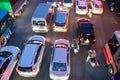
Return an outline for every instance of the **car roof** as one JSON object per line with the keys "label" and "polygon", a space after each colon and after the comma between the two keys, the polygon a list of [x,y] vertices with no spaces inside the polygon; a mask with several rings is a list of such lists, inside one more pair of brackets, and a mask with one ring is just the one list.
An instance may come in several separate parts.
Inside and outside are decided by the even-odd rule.
{"label": "car roof", "polygon": [[67,49],[65,48],[55,48],[54,57],[54,58],[53,62],[64,63],[66,62],[67,58]]}
{"label": "car roof", "polygon": [[31,67],[32,66],[34,61],[35,55],[37,52],[36,52],[38,48],[39,45],[35,44],[26,44],[23,50],[20,60],[18,65],[20,66],[27,67]]}
{"label": "car roof", "polygon": [[78,1],[78,6],[87,6],[86,1],[82,0],[84,1]]}
{"label": "car roof", "polygon": [[56,21],[54,22],[60,23],[64,23],[66,20],[66,14],[67,16],[66,12],[57,12],[56,17]]}
{"label": "car roof", "polygon": [[32,16],[34,18],[46,18],[46,17],[49,12],[49,11],[51,4],[48,4],[42,3],[38,5],[34,12]]}
{"label": "car roof", "polygon": [[88,23],[84,23],[80,25],[81,27],[82,32],[84,35],[89,34],[94,35],[94,32],[92,24]]}

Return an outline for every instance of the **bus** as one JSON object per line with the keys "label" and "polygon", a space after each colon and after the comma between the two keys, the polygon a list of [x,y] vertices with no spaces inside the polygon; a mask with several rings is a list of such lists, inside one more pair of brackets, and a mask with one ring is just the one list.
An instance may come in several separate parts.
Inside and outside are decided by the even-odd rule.
{"label": "bus", "polygon": [[15,26],[14,22],[10,16],[8,11],[6,10],[0,10],[0,48],[4,46],[4,44],[5,46],[7,42],[10,38],[14,31],[15,27]]}
{"label": "bus", "polygon": [[32,30],[35,32],[41,33],[45,33],[49,31],[50,24],[53,11],[53,7],[50,5],[52,4],[40,3],[35,10],[32,16],[31,23],[32,21]]}
{"label": "bus", "polygon": [[107,66],[108,73],[110,77],[114,76],[119,73],[120,75],[120,31],[115,31],[111,37],[105,45],[103,49],[104,53],[104,55]]}

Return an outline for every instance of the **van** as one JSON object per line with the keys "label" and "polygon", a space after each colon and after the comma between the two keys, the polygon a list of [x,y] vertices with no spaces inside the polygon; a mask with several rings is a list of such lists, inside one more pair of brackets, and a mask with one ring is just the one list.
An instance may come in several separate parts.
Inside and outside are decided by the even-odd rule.
{"label": "van", "polygon": [[40,3],[34,12],[32,16],[31,23],[32,21],[32,29],[34,32],[45,33],[49,31],[50,23],[51,20],[51,16],[53,9],[51,5],[52,4],[41,3],[41,5]]}

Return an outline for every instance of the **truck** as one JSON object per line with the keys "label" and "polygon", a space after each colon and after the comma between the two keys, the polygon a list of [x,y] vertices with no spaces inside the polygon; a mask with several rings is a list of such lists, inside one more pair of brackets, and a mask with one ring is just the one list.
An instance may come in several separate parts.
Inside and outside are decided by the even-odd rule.
{"label": "truck", "polygon": [[18,16],[20,16],[23,11],[23,7],[31,2],[29,1],[31,0],[0,0],[0,10],[7,10],[12,18],[14,18]]}
{"label": "truck", "polygon": [[[107,65],[107,70],[110,77],[112,77],[112,80],[120,80],[120,31],[114,31],[114,32],[110,38],[105,45],[103,49],[104,53],[105,61]],[[118,77],[117,78],[119,77],[119,79],[114,79],[114,78]]]}

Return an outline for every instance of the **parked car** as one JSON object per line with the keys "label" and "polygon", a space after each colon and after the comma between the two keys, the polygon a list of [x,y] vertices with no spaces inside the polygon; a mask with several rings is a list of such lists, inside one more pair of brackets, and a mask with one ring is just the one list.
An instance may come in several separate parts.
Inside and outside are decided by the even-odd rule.
{"label": "parked car", "polygon": [[42,61],[45,48],[45,38],[43,36],[35,35],[31,37],[30,37],[27,42],[26,42],[22,52],[22,54],[19,60],[17,65],[16,70],[20,76],[27,77],[35,77],[38,73],[40,69]]}
{"label": "parked car", "polygon": [[94,0],[90,2],[90,3],[92,9],[92,13],[95,14],[103,14],[103,6],[102,1],[98,0]]}
{"label": "parked car", "polygon": [[1,48],[0,51],[0,80],[9,80],[10,77],[13,71],[16,64],[21,53],[21,51],[18,47],[14,46],[5,46]]}
{"label": "parked car", "polygon": [[77,0],[76,3],[76,11],[75,9],[76,14],[82,15],[86,15],[88,12],[88,5],[86,0]]}
{"label": "parked car", "polygon": [[77,22],[78,26],[78,33],[79,43],[82,45],[87,45],[94,44],[96,41],[95,37],[94,32],[93,24],[87,19],[82,19],[78,20],[78,24]]}
{"label": "parked car", "polygon": [[50,66],[49,70],[50,70],[49,74],[51,79],[54,80],[68,80],[70,75],[70,44],[68,40],[64,39],[59,39],[55,41],[52,48],[52,52],[51,57]]}
{"label": "parked car", "polygon": [[56,32],[67,32],[68,25],[68,21],[69,15],[67,11],[64,11],[60,10],[62,11],[57,11],[56,14],[55,23],[54,24],[53,31]]}

